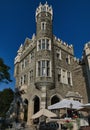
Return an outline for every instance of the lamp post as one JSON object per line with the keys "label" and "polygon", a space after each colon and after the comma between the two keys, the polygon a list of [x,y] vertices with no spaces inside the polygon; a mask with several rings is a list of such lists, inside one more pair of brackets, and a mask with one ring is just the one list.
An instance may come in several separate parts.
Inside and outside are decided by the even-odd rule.
{"label": "lamp post", "polygon": [[74,104],[70,103],[71,115],[72,118],[72,109],[73,105]]}

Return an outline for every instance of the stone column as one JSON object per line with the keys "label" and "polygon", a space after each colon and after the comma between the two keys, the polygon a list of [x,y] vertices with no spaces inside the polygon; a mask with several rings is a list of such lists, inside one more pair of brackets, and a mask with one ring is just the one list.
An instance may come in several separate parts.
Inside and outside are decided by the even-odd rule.
{"label": "stone column", "polygon": [[33,123],[33,121],[31,117],[32,117],[34,109],[34,102],[32,101],[30,101],[28,105],[28,114],[27,125],[32,125]]}
{"label": "stone column", "polygon": [[41,99],[40,110],[42,108],[46,108],[46,86],[42,86],[41,91],[42,92],[41,95]]}

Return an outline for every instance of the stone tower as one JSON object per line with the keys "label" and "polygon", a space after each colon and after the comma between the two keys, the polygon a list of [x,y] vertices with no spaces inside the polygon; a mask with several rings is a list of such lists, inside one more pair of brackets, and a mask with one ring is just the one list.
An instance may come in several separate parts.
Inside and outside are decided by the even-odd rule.
{"label": "stone tower", "polygon": [[43,4],[40,4],[36,11],[36,36],[37,40],[36,47],[36,75],[35,82],[36,88],[38,88],[41,92],[42,93],[41,96],[41,103],[40,108],[45,108],[47,107],[46,100],[47,100],[46,97],[48,89],[52,89],[54,86],[54,70],[52,73],[53,65],[53,36],[52,29],[53,31],[52,24],[53,14],[52,7],[49,7],[46,2],[46,4],[42,5]]}
{"label": "stone tower", "polygon": [[51,6],[50,6],[46,3],[43,5],[40,3],[39,7],[36,10],[35,19],[36,17],[36,35],[34,34],[30,40],[30,38],[26,38],[24,44],[22,44],[17,52],[17,56],[15,57],[15,61],[14,63],[15,67],[14,74],[16,81],[15,96],[15,100],[16,104],[15,106],[16,110],[14,115],[19,121],[22,120],[26,121],[30,125],[32,122],[32,115],[39,111],[42,108],[48,108],[48,106],[55,103],[60,101],[61,99],[66,98],[80,101],[85,103],[88,102],[87,86],[85,80],[85,74],[83,70],[84,67],[85,69],[85,64],[81,64],[79,60],[80,59],[78,59],[74,57],[74,53],[73,46],[68,44],[55,36],[53,33],[53,11]]}

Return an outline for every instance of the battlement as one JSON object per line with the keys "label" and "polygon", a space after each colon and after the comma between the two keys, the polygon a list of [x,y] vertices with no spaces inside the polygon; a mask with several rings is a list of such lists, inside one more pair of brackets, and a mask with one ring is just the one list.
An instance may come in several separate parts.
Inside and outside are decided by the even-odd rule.
{"label": "battlement", "polygon": [[47,2],[43,5],[40,3],[38,8],[36,10],[36,18],[38,14],[42,12],[46,12],[51,14],[51,20],[53,17],[53,11],[51,5],[49,8],[49,5],[47,3]]}
{"label": "battlement", "polygon": [[67,52],[72,54],[73,56],[73,45],[72,44],[70,45],[60,39],[55,36],[54,35],[55,44],[56,44],[64,50],[67,51]]}

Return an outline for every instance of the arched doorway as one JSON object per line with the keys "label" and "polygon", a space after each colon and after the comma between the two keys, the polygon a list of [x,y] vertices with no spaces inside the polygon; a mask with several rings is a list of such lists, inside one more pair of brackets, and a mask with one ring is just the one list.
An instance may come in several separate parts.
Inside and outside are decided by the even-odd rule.
{"label": "arched doorway", "polygon": [[[56,95],[54,95],[51,99],[51,105],[52,105],[60,101],[60,98]],[[61,111],[58,110],[52,110],[52,112],[56,113],[59,117],[59,112]]]}
{"label": "arched doorway", "polygon": [[28,100],[26,98],[24,101],[24,121],[28,122],[27,121],[28,115]]}
{"label": "arched doorway", "polygon": [[34,113],[32,114],[34,114],[39,111],[40,107],[40,101],[38,96],[35,96],[34,101]]}
{"label": "arched doorway", "polygon": [[60,101],[60,98],[56,95],[52,97],[51,100],[51,105],[52,105]]}
{"label": "arched doorway", "polygon": [[[33,100],[34,100],[34,110],[33,114],[37,113],[40,109],[40,101],[38,96],[35,96]],[[34,119],[36,120],[33,120],[34,125],[35,124],[39,123],[39,119]]]}

